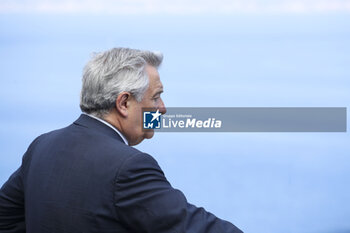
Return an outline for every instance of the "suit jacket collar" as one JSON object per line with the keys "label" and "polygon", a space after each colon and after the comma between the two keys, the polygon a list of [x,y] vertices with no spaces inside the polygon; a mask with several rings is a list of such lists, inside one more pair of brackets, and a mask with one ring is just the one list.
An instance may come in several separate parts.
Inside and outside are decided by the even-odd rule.
{"label": "suit jacket collar", "polygon": [[121,137],[117,132],[107,125],[85,114],[81,114],[79,118],[74,122],[74,124],[78,125],[95,130],[96,130],[101,133],[103,133],[115,138],[125,144],[124,140]]}

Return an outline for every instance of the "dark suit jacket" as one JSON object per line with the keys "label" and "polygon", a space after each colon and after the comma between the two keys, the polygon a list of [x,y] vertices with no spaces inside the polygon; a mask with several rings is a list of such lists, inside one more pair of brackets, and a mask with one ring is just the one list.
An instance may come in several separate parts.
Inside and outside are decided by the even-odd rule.
{"label": "dark suit jacket", "polygon": [[22,165],[9,179],[2,187],[0,191],[0,233],[20,232],[35,233],[136,233],[140,232],[159,233],[180,233],[184,232],[193,233],[237,233],[241,231],[229,222],[222,220],[207,212],[202,208],[198,208],[188,203],[182,192],[171,187],[157,163],[151,156],[125,144],[117,133],[106,125],[86,115],[81,115],[79,119],[69,126],[40,136],[34,140],[23,157]]}

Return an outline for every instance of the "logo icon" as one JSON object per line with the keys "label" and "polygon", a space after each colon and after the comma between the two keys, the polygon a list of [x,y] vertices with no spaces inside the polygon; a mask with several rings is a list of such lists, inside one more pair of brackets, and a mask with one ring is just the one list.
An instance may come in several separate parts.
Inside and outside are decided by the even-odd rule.
{"label": "logo icon", "polygon": [[159,108],[156,112],[154,111],[147,111],[143,112],[143,128],[146,129],[157,129],[161,128],[161,113],[159,113]]}

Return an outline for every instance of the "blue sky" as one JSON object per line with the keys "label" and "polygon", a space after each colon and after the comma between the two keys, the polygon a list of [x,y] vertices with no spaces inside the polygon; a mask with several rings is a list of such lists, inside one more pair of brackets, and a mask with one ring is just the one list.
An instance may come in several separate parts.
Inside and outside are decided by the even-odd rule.
{"label": "blue sky", "polygon": [[[177,1],[170,3],[162,1],[121,1],[117,3],[106,1],[87,1],[86,5],[79,1],[1,1],[0,6],[0,66],[1,70],[0,115],[0,183],[5,182],[8,177],[20,164],[21,157],[32,140],[42,133],[68,125],[79,116],[79,97],[82,68],[89,58],[91,53],[119,46],[162,51],[165,59],[159,72],[165,88],[164,97],[165,104],[170,107],[299,107],[349,107],[350,97],[350,56],[349,1],[222,1],[217,2],[205,1]],[[348,133],[159,133],[151,140],[147,140],[137,147],[155,157],[173,186],[183,191],[190,202],[203,207],[221,217],[234,223],[246,232],[275,233],[312,233],[349,232],[350,202],[350,149]]]}
{"label": "blue sky", "polygon": [[217,13],[221,14],[244,13],[255,14],[260,13],[267,14],[302,13],[311,14],[309,13],[350,12],[350,4],[348,0],[219,0],[215,1],[203,0],[193,0],[189,1],[181,0],[172,1],[156,0],[123,0],[119,1],[107,0],[40,0],[23,1],[17,0],[3,0],[0,4],[0,11],[6,13],[10,12],[31,13],[70,13],[117,14],[125,15],[136,14],[157,14],[162,13],[180,15],[188,14],[192,15],[197,14]]}

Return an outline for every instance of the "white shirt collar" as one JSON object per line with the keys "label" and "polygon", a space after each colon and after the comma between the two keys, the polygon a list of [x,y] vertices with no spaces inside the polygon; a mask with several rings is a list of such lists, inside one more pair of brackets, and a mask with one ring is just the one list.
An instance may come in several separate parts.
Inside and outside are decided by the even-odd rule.
{"label": "white shirt collar", "polygon": [[126,139],[117,128],[113,126],[109,123],[104,120],[90,114],[85,113],[83,112],[82,114],[88,115],[88,116],[97,120],[105,124],[111,128],[118,133],[121,138],[122,138],[126,145],[128,145],[128,141]]}

